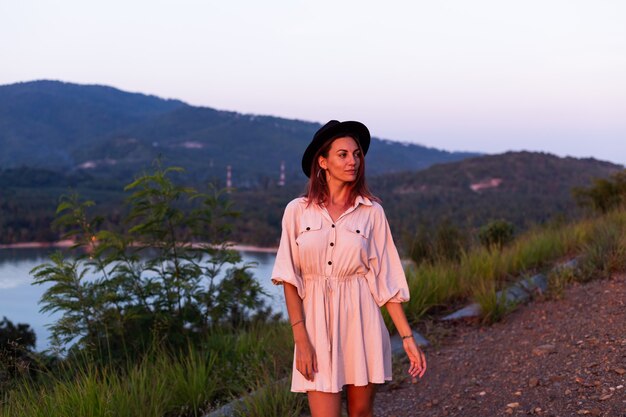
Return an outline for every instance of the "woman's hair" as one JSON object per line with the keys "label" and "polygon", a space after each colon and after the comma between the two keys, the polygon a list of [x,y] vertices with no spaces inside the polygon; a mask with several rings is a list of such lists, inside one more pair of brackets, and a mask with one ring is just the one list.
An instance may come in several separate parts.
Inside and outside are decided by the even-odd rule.
{"label": "woman's hair", "polygon": [[320,155],[327,159],[333,142],[337,139],[343,137],[350,137],[354,139],[360,151],[358,155],[360,161],[356,179],[351,185],[350,192],[347,203],[353,205],[358,196],[366,197],[373,201],[380,201],[380,199],[373,195],[368,188],[365,178],[365,161],[363,152],[359,141],[354,135],[348,134],[341,134],[331,138],[323,144],[316,153],[312,161],[311,171],[304,195],[307,200],[307,206],[314,202],[320,205],[326,204],[329,196],[325,170],[320,167],[318,161]]}

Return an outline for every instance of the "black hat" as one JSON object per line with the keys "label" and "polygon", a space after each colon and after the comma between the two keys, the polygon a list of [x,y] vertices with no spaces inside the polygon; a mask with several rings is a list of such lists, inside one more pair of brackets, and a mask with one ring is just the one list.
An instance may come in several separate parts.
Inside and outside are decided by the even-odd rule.
{"label": "black hat", "polygon": [[315,134],[311,142],[306,149],[302,158],[302,169],[306,176],[309,177],[313,159],[318,150],[328,140],[334,137],[338,137],[345,134],[356,138],[362,150],[364,157],[367,152],[370,144],[370,133],[367,127],[362,123],[355,121],[348,121],[340,122],[336,120],[331,120],[319,129]]}

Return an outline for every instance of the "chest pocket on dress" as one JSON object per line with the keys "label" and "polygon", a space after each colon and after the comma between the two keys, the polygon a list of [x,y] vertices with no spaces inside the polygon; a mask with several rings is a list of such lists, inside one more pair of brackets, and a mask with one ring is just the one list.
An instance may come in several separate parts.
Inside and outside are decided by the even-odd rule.
{"label": "chest pocket on dress", "polygon": [[296,238],[296,242],[299,246],[300,244],[305,243],[311,239],[319,238],[319,232],[322,227],[322,219],[321,214],[318,213],[305,211],[302,215],[299,222],[298,234]]}
{"label": "chest pocket on dress", "polygon": [[343,231],[342,235],[344,239],[343,244],[348,246],[362,255],[367,253],[369,244],[370,228],[366,222],[362,221],[353,221],[344,224],[342,227]]}

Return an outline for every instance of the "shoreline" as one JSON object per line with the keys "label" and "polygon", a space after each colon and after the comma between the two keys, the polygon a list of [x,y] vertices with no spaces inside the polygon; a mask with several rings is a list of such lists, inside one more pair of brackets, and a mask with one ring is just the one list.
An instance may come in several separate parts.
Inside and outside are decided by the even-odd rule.
{"label": "shoreline", "polygon": [[[0,244],[0,249],[31,249],[54,248],[70,248],[75,242],[71,240],[60,240],[62,241],[50,242],[23,242],[8,244]],[[262,247],[253,245],[239,244],[234,243],[229,247],[237,251],[271,253],[276,253],[278,248],[272,247]]]}
{"label": "shoreline", "polygon": [[71,247],[74,243],[74,241],[68,240],[60,240],[62,241],[50,242],[23,242],[8,244],[0,244],[0,249],[26,249],[49,248],[67,248]]}

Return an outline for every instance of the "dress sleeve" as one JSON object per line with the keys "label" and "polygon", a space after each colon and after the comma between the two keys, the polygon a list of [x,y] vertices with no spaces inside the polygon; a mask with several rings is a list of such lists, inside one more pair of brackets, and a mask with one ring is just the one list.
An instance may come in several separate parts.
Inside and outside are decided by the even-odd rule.
{"label": "dress sleeve", "polygon": [[286,282],[296,287],[300,297],[304,299],[304,289],[303,282],[301,277],[298,247],[296,241],[296,203],[292,202],[285,209],[282,221],[282,229],[280,243],[271,277],[271,281],[276,285],[281,285]]}
{"label": "dress sleeve", "polygon": [[403,267],[391,234],[390,228],[383,210],[381,206],[375,206],[376,210],[374,217],[374,222],[372,230],[368,253],[369,261],[369,269],[366,276],[370,290],[376,302],[379,306],[383,306],[388,302],[405,302],[409,300],[409,291]]}

